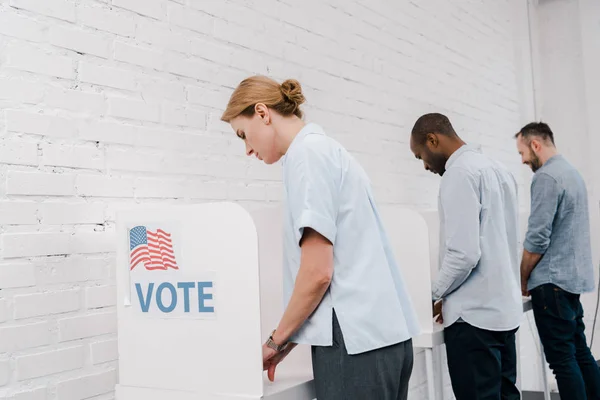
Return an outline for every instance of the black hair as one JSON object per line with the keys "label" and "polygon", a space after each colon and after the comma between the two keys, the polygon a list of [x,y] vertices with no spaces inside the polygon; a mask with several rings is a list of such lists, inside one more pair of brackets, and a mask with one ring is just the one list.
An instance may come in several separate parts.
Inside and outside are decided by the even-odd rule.
{"label": "black hair", "polygon": [[425,143],[428,133],[434,133],[452,137],[457,135],[448,118],[444,115],[439,113],[430,113],[421,116],[414,124],[411,134],[416,143],[421,144]]}
{"label": "black hair", "polygon": [[533,122],[526,125],[516,134],[515,133],[515,138],[522,136],[525,140],[530,141],[532,137],[537,137],[541,138],[545,141],[549,140],[554,146],[554,137],[553,133],[548,124],[541,122]]}

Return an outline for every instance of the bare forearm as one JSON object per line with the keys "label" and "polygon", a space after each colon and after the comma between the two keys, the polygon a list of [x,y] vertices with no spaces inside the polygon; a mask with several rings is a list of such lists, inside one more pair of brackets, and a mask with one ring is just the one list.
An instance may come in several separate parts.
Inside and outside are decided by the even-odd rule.
{"label": "bare forearm", "polygon": [[542,254],[532,253],[525,249],[523,251],[523,256],[521,264],[521,282],[527,282],[532,272],[536,266],[539,262],[543,255]]}
{"label": "bare forearm", "polygon": [[307,229],[301,242],[301,255],[300,266],[290,300],[273,338],[275,342],[280,344],[288,341],[291,336],[299,329],[319,305],[330,284],[333,274],[333,246],[329,241],[312,229]]}
{"label": "bare forearm", "polygon": [[302,265],[297,276],[294,289],[287,307],[276,331],[274,338],[275,343],[282,343],[287,342],[292,335],[296,332],[314,311],[321,301],[329,286],[329,281],[326,277],[315,279],[315,275],[310,267],[303,268]]}

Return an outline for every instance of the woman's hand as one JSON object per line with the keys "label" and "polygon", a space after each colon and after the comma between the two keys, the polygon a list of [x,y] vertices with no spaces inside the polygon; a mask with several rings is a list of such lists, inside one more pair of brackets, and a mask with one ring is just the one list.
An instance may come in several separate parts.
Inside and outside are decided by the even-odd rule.
{"label": "woman's hand", "polygon": [[263,370],[266,370],[268,367],[268,361],[277,354],[276,350],[273,349],[269,347],[265,344],[264,343],[262,347],[263,363]]}
{"label": "woman's hand", "polygon": [[295,348],[296,344],[294,343],[289,343],[282,352],[278,352],[264,344],[262,349],[263,351],[263,370],[268,370],[268,377],[271,382],[273,382],[275,378],[275,371],[278,364]]}

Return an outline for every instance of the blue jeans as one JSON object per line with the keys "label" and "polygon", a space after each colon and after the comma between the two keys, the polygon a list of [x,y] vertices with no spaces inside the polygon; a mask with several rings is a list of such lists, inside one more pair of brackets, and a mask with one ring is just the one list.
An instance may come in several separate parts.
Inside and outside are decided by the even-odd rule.
{"label": "blue jeans", "polygon": [[586,343],[585,328],[583,321],[583,311],[579,295],[567,292],[552,284],[545,284],[530,290],[534,316],[547,361],[556,378],[561,399],[586,400],[600,400],[600,371]]}
{"label": "blue jeans", "polygon": [[516,329],[509,331],[489,331],[475,327],[465,322],[457,322],[444,329],[444,340],[446,345],[447,359],[452,388],[457,400],[520,400],[520,393],[516,386],[517,364],[515,337]]}

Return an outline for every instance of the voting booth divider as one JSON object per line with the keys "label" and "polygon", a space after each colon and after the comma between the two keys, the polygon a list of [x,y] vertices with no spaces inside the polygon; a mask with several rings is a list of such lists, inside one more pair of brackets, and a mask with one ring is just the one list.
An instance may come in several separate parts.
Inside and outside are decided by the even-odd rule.
{"label": "voting booth divider", "polygon": [[307,346],[298,346],[278,368],[275,383],[267,381],[262,370],[262,344],[283,314],[281,257],[282,251],[282,217],[280,208],[273,208],[252,212],[232,203],[205,204],[124,210],[117,215],[118,250],[117,261],[119,380],[115,396],[120,400],[213,400],[236,399],[310,400],[314,398],[310,350]]}
{"label": "voting booth divider", "polygon": [[[232,203],[225,202],[194,205],[150,207],[120,211],[117,216],[118,246],[117,262],[118,324],[120,372],[117,396],[119,400],[145,399],[150,400],[168,398],[174,400],[209,399],[279,399],[298,400],[315,398],[309,346],[298,346],[278,367],[274,383],[268,381],[262,370],[261,345],[283,315],[282,248],[283,211],[279,206],[250,211]],[[415,347],[432,348],[436,340],[431,315],[429,245],[428,229],[424,219],[416,211],[385,205],[380,211],[395,255],[419,318],[422,332],[414,341]]]}
{"label": "voting booth divider", "polygon": [[[282,269],[283,251],[283,211],[280,205],[248,210],[234,203],[220,202],[203,204],[172,206],[148,206],[121,210],[117,215],[117,269],[119,377],[116,393],[117,400],[191,400],[260,399],[283,400],[311,400],[315,398],[310,347],[301,344],[278,366],[274,382],[270,382],[262,370],[262,344],[277,325],[284,311]],[[429,399],[442,398],[441,359],[433,350],[443,344],[443,328],[433,321],[431,313],[431,282],[437,271],[439,223],[436,212],[419,212],[397,206],[384,205],[379,210],[395,256],[419,319],[421,333],[413,339],[413,347],[425,349]]]}

